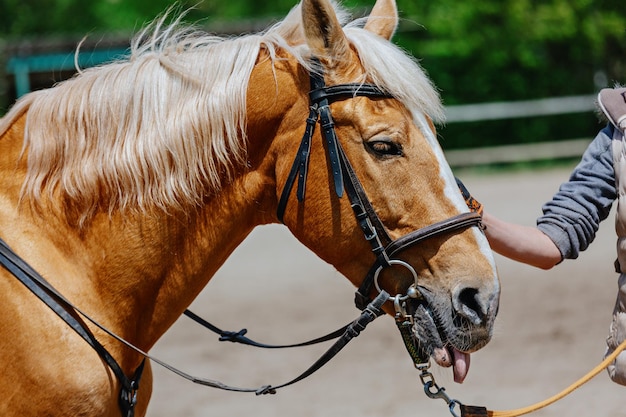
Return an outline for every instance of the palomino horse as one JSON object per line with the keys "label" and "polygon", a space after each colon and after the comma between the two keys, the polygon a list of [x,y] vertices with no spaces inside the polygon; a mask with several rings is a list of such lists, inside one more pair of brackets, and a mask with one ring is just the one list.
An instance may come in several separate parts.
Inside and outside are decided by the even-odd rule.
{"label": "palomino horse", "polygon": [[[344,275],[370,299],[383,290],[391,294],[422,293],[415,326],[420,347],[442,366],[452,366],[457,380],[465,378],[470,354],[489,341],[499,298],[499,285],[491,252],[473,214],[469,212],[440,150],[431,120],[440,121],[443,111],[436,91],[415,61],[389,42],[398,22],[393,0],[378,0],[367,21],[344,22],[346,13],[326,0],[305,0],[280,23],[263,33],[224,40],[160,21],[136,38],[130,58],[83,71],[76,77],[47,90],[31,93],[20,100],[0,123],[0,235],[5,243],[64,297],[103,326],[147,352],[183,312],[233,250],[256,225],[282,221],[299,240]],[[62,303],[69,321],[81,324],[95,349],[36,297],[12,274],[0,267],[0,365],[0,414],[4,416],[119,416],[125,376],[130,379],[142,366],[143,357]],[[151,392],[150,363],[146,363],[135,409],[136,415],[145,415]],[[325,125],[313,132],[318,114]],[[394,303],[386,303],[384,310],[394,315]],[[354,213],[363,199],[366,213]],[[304,130],[313,135],[300,146]],[[103,350],[119,365],[116,371]]]}

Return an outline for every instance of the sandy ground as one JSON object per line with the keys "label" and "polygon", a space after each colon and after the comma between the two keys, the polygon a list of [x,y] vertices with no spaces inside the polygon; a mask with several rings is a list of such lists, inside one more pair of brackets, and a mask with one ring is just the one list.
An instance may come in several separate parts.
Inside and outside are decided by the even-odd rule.
{"label": "sandy ground", "polygon": [[[496,257],[502,284],[501,306],[494,337],[489,345],[472,356],[471,370],[464,384],[454,384],[451,369],[434,368],[434,375],[450,396],[466,404],[485,405],[490,409],[501,410],[522,407],[544,399],[562,390],[597,364],[601,359],[616,292],[616,275],[612,267],[615,256],[612,214],[604,223],[592,247],[576,261],[567,261],[550,271],[543,271]],[[381,318],[373,323],[328,365],[311,377],[272,396],[226,392],[193,384],[155,365],[155,387],[148,415],[152,417],[247,416],[350,417],[451,416],[444,402],[426,397],[391,318]],[[359,316],[353,305],[353,288],[345,279],[292,238],[283,226],[266,226],[256,230],[235,252],[194,303],[191,309],[223,328],[233,330],[248,327],[250,337],[269,343],[282,343],[307,340],[340,327]],[[248,387],[285,382],[299,374],[327,349],[328,345],[280,351],[266,351],[219,341],[183,316],[155,347],[151,353],[194,375]],[[533,172],[486,174],[462,174],[464,182],[476,197],[493,213],[507,220],[532,225],[542,205],[568,176],[569,168]],[[604,372],[567,398],[532,415],[539,416],[626,416],[623,400],[626,388],[613,384]]]}

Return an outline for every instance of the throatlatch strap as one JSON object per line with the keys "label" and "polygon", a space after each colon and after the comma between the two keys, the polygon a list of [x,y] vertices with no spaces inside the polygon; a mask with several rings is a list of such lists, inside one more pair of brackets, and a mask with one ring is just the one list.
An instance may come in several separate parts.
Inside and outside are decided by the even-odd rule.
{"label": "throatlatch strap", "polygon": [[[298,180],[297,197],[299,203],[303,201],[305,197],[307,175],[311,144],[312,139],[319,115],[317,105],[311,105],[304,133],[296,156],[280,197],[277,209],[277,218],[282,224],[288,200],[297,176]],[[311,90],[316,90],[324,86],[324,78],[311,76],[310,81]],[[319,61],[315,61],[315,64],[319,65]]]}

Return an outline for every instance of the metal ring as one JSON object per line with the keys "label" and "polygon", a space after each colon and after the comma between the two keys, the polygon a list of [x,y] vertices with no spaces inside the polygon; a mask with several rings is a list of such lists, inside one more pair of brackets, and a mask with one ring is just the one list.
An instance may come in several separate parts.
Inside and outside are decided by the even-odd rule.
{"label": "metal ring", "polygon": [[380,265],[376,271],[374,275],[374,282],[376,290],[380,293],[382,291],[380,287],[378,282],[378,278],[380,273],[385,267],[394,265],[398,265],[403,266],[410,271],[414,278],[415,286],[417,286],[418,282],[418,276],[415,270],[411,265],[404,261],[392,259],[388,261],[388,265]]}

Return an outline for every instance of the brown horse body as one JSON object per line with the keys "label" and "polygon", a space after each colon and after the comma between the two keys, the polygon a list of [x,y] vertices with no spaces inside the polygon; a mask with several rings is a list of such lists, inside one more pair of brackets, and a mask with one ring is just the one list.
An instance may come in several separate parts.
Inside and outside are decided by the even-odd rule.
{"label": "brown horse body", "polygon": [[[244,163],[230,162],[215,170],[221,177],[219,187],[207,187],[188,205],[178,196],[179,205],[154,204],[136,197],[123,204],[124,188],[101,179],[93,189],[101,194],[86,199],[63,180],[52,177],[70,158],[67,148],[51,156],[48,169],[33,175],[36,146],[49,138],[36,136],[30,128],[51,122],[32,109],[39,96],[69,90],[84,74],[44,93],[34,93],[22,100],[0,124],[0,237],[60,292],[104,326],[147,352],[188,306],[220,266],[256,225],[276,222],[277,201],[296,153],[308,111],[309,72],[287,47],[268,48],[261,43],[246,91],[245,116],[246,149]],[[119,416],[119,382],[104,361],[77,335],[5,270],[0,268],[0,361],[3,371],[0,381],[0,414],[6,416]],[[449,192],[454,188],[439,151],[426,137],[435,135],[415,122],[416,116],[398,100],[357,97],[331,105],[340,141],[390,235],[394,238],[464,211],[461,197]],[[480,315],[452,332],[449,328],[449,349],[471,353],[489,340],[499,292],[493,261],[483,236],[474,228],[449,236],[436,237],[402,255],[419,272],[422,283],[441,299],[433,309],[451,317],[461,315],[468,305]],[[296,237],[358,286],[375,259],[355,220],[348,202],[334,196],[322,142],[317,134],[313,139],[306,200],[300,203],[291,195],[284,221]],[[323,63],[327,85],[371,79],[326,1],[303,1],[303,28],[283,37],[292,47],[304,43]],[[389,39],[397,21],[394,2],[379,0],[364,30]],[[85,323],[130,376],[144,358],[93,326]],[[389,293],[402,293],[411,282],[406,273],[392,269],[384,274],[380,283]],[[151,373],[148,364],[139,391],[136,415],[145,415],[151,391]],[[70,109],[66,115],[56,113],[58,118],[87,130],[117,129],[113,126],[94,126],[86,120],[73,120]],[[171,165],[163,169],[177,170],[175,151],[170,151]],[[87,158],[80,169],[98,171]],[[146,178],[154,167],[149,160],[143,165]],[[387,152],[389,146],[401,148],[401,156]],[[206,151],[199,145],[186,143],[198,153]],[[32,176],[38,186],[24,186]],[[450,366],[452,356],[437,361]],[[119,155],[111,149],[110,159]],[[466,300],[470,288],[473,300]]]}

